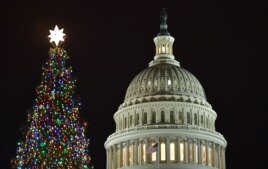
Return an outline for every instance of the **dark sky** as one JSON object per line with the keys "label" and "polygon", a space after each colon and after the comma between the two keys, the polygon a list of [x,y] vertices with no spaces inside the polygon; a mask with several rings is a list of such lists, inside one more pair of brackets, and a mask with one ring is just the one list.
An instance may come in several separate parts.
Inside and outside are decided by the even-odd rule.
{"label": "dark sky", "polygon": [[41,76],[41,67],[48,57],[48,50],[50,46],[48,39],[49,29],[53,29],[56,23],[67,34],[65,47],[70,57],[69,63],[73,68],[78,81],[76,92],[81,98],[83,106],[81,115],[89,124],[86,136],[91,139],[90,150],[93,163],[97,169],[105,169],[106,163],[104,144],[107,137],[115,131],[113,116],[119,106],[123,101],[127,87],[136,74],[147,67],[154,55],[154,46],[153,39],[159,31],[159,15],[162,7],[167,7],[169,31],[175,39],[174,48],[174,55],[181,65],[197,77],[205,89],[208,101],[217,113],[216,130],[224,135],[228,143],[226,157],[227,169],[247,169],[260,168],[266,161],[268,152],[264,153],[267,133],[267,87],[265,83],[267,79],[267,18],[268,4],[263,1],[230,1],[226,2],[202,1],[136,1],[96,2],[92,1],[80,2],[76,0],[71,2],[49,1],[17,1],[2,0],[0,5],[1,19],[0,31],[1,35],[1,67],[1,148],[0,169],[9,168],[9,161],[15,155],[16,147],[16,142],[22,139],[20,128],[26,121],[26,111],[32,107],[35,96],[35,89],[40,82]]}

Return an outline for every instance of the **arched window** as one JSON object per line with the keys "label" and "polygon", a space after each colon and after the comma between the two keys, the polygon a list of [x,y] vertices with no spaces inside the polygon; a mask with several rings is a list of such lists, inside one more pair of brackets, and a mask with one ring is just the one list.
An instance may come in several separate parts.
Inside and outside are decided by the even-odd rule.
{"label": "arched window", "polygon": [[190,112],[187,112],[187,123],[190,124],[191,124],[191,117]]}
{"label": "arched window", "polygon": [[179,112],[179,124],[182,124],[183,122],[183,113],[181,112]]}
{"label": "arched window", "polygon": [[209,128],[209,118],[207,116],[206,121],[206,127]]}
{"label": "arched window", "polygon": [[203,116],[202,114],[201,117],[201,126],[205,125],[202,123],[204,123],[203,120],[204,122]]}
{"label": "arched window", "polygon": [[170,111],[170,123],[174,123],[174,115],[173,111]]}
{"label": "arched window", "polygon": [[132,114],[130,117],[129,123],[129,127],[132,127]]}
{"label": "arched window", "polygon": [[194,121],[195,125],[198,125],[197,114],[195,112],[194,117]]}
{"label": "arched window", "polygon": [[154,110],[152,113],[152,124],[155,124],[156,122],[156,118]]}
{"label": "arched window", "polygon": [[185,160],[184,153],[184,142],[180,142],[180,161],[184,161]]}
{"label": "arched window", "polygon": [[165,123],[165,116],[164,111],[161,111],[161,123]]}
{"label": "arched window", "polygon": [[125,116],[124,127],[125,128],[127,128],[127,118]]}
{"label": "arched window", "polygon": [[138,113],[136,117],[137,119],[136,120],[136,124],[139,125],[139,115]]}
{"label": "arched window", "polygon": [[171,84],[171,80],[169,78],[168,80],[168,86],[172,85]]}
{"label": "arched window", "polygon": [[166,147],[165,143],[162,142],[161,145],[161,161],[165,161],[166,159]]}
{"label": "arched window", "polygon": [[175,161],[175,144],[176,143],[172,142],[170,144],[170,159],[171,161]]}
{"label": "arched window", "polygon": [[143,124],[147,124],[147,113],[145,111],[143,114]]}
{"label": "arched window", "polygon": [[162,52],[160,53],[165,53],[165,46],[166,45],[162,44]]}

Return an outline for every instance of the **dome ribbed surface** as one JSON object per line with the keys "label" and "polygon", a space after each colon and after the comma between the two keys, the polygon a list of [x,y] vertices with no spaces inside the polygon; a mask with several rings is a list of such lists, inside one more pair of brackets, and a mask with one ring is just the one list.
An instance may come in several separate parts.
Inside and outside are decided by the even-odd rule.
{"label": "dome ribbed surface", "polygon": [[176,95],[189,96],[198,98],[206,100],[205,93],[202,86],[195,76],[188,71],[179,66],[166,63],[161,63],[163,64],[158,64],[150,67],[146,69],[141,72],[133,79],[128,88],[125,97],[125,101],[146,96],[155,95]]}

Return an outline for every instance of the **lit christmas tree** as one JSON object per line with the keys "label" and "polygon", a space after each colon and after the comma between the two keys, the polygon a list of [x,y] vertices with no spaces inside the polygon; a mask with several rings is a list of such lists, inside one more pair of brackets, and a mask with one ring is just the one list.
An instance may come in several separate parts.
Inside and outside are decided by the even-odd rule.
{"label": "lit christmas tree", "polygon": [[26,139],[22,142],[18,142],[16,156],[12,161],[12,167],[19,169],[65,169],[69,168],[74,169],[85,169],[94,168],[90,164],[90,158],[88,150],[89,141],[85,136],[86,122],[82,122],[79,118],[79,110],[81,103],[74,98],[76,80],[72,76],[72,68],[65,65],[68,58],[67,52],[64,49],[60,47],[64,40],[64,36],[63,29],[59,29],[56,25],[54,31],[50,30],[49,38],[54,47],[49,50],[49,59],[43,67],[43,72],[40,85],[39,85],[36,90],[37,95],[32,110],[28,112],[28,123],[25,135]]}

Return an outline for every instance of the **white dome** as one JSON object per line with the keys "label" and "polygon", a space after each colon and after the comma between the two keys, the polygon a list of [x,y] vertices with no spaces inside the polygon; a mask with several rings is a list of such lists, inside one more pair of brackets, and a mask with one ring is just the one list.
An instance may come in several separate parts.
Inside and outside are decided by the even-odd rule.
{"label": "white dome", "polygon": [[200,83],[195,76],[188,71],[182,68],[177,65],[166,63],[162,63],[160,64],[154,65],[146,69],[141,72],[133,79],[128,88],[126,94],[125,98],[125,102],[146,96],[163,95],[174,95],[187,96],[206,100],[205,92],[204,92],[203,88]]}

